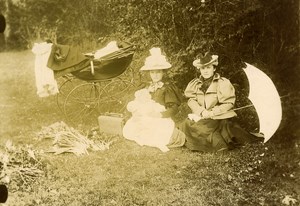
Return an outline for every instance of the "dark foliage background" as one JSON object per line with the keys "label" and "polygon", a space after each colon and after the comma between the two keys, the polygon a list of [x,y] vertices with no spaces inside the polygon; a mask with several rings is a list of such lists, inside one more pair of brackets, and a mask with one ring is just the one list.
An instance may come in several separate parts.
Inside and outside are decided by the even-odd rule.
{"label": "dark foliage background", "polygon": [[[61,44],[69,44],[80,47],[84,52],[103,47],[109,40],[125,41],[136,45],[137,51],[132,66],[135,72],[138,73],[150,48],[154,46],[160,46],[174,66],[169,75],[182,90],[188,81],[195,76],[195,71],[191,62],[202,52],[209,51],[219,55],[220,61],[219,73],[230,79],[236,89],[238,98],[237,107],[249,104],[247,80],[242,70],[243,62],[247,62],[256,66],[266,73],[274,82],[282,98],[284,114],[282,128],[298,121],[300,104],[298,91],[299,87],[299,0],[208,0],[204,1],[196,0],[183,1],[179,0],[53,0],[0,0],[0,11],[7,19],[7,28],[4,44],[0,46],[2,50],[31,48],[34,42],[48,39]],[[242,124],[254,129],[258,126],[254,108],[240,111],[239,114]]]}

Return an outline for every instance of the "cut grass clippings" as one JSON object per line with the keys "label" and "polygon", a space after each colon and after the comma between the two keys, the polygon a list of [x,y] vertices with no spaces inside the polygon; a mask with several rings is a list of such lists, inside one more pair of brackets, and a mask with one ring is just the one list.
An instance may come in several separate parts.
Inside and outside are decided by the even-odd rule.
{"label": "cut grass clippings", "polygon": [[[86,134],[86,135],[79,131],[73,128],[68,126],[65,122],[57,122],[45,127],[43,127],[41,131],[37,134],[40,140],[51,138],[53,142],[53,147],[47,151],[57,155],[65,153],[73,153],[78,156],[82,155],[89,154],[88,150],[95,151],[101,151],[109,149],[110,144],[114,141],[100,140],[101,136],[94,130],[91,135]],[[94,141],[88,137],[93,137],[94,139],[99,136],[98,140]],[[101,135],[104,136],[104,134]]]}

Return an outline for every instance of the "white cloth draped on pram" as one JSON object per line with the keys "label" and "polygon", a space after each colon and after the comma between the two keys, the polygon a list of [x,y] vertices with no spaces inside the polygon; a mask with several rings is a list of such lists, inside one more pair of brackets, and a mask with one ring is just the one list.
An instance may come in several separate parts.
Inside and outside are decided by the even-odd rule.
{"label": "white cloth draped on pram", "polygon": [[35,43],[32,49],[32,51],[35,55],[35,73],[36,83],[37,93],[39,97],[48,97],[48,96],[57,94],[59,92],[57,82],[54,77],[54,73],[53,70],[47,67],[47,63],[51,52],[52,44],[53,43],[48,43],[44,42],[42,43]]}
{"label": "white cloth draped on pram", "polygon": [[94,54],[94,58],[97,59],[98,59],[104,56],[119,50],[120,48],[118,46],[116,41],[112,41],[108,43],[104,48],[100,49],[97,50]]}

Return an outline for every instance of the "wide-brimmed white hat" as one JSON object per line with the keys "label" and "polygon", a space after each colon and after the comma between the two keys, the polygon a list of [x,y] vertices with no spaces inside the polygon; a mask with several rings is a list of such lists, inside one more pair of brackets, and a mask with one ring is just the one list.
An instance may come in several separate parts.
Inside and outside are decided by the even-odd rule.
{"label": "wide-brimmed white hat", "polygon": [[201,67],[202,67],[212,64],[217,66],[218,64],[218,55],[212,55],[208,52],[206,52],[205,55],[199,55],[201,56],[197,59],[193,61],[193,66],[198,67],[196,68]]}
{"label": "wide-brimmed white hat", "polygon": [[145,71],[146,70],[156,70],[169,69],[172,65],[167,61],[165,56],[161,54],[161,49],[156,47],[155,47],[151,49],[150,50],[150,56],[146,58],[144,66],[139,70],[141,70]]}

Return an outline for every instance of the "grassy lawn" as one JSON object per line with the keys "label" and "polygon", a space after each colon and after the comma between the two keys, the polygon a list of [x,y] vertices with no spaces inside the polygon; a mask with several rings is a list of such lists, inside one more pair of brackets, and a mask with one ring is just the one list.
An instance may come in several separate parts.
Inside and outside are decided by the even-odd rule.
{"label": "grassy lawn", "polygon": [[282,200],[288,195],[298,202],[290,201],[290,205],[299,205],[300,199],[300,137],[289,131],[280,132],[265,144],[258,143],[250,145],[228,152],[213,154],[208,154],[192,152],[184,148],[174,149],[166,153],[161,153],[158,149],[147,147],[141,147],[120,137],[115,137],[115,141],[108,150],[100,151],[91,151],[89,155],[77,156],[73,154],[64,154],[56,155],[44,152],[51,147],[51,141],[37,138],[37,133],[44,127],[60,121],[66,121],[57,106],[55,97],[39,98],[36,94],[34,72],[34,55],[29,51],[15,52],[0,53],[0,113],[1,117],[0,132],[0,146],[2,151],[7,140],[11,140],[16,147],[29,148],[35,152],[35,162],[44,173],[28,181],[20,179],[17,175],[12,175],[8,183],[9,197],[6,206],[39,205],[47,206],[58,205],[69,205],[73,206],[92,205],[179,205],[201,205],[205,206],[218,205],[222,206],[249,205],[263,205],[268,206],[283,205]]}

